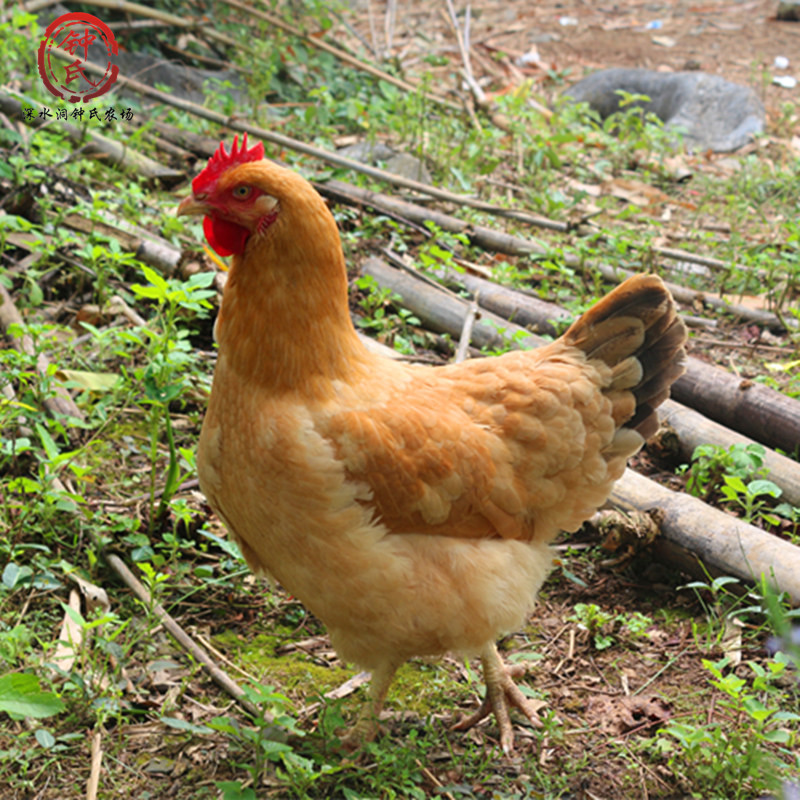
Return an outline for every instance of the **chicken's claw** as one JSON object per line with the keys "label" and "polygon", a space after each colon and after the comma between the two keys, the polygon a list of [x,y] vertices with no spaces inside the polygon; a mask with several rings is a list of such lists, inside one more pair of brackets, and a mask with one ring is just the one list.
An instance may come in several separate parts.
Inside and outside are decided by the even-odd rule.
{"label": "chicken's claw", "polygon": [[388,662],[373,670],[371,677],[369,693],[369,700],[363,705],[357,721],[340,739],[340,747],[347,752],[356,751],[374,739],[380,731],[380,715],[388,689],[397,668],[395,664]]}
{"label": "chicken's claw", "polygon": [[467,730],[487,717],[490,713],[494,713],[500,730],[500,743],[505,754],[509,756],[513,754],[514,736],[509,713],[509,706],[513,706],[522,712],[533,726],[539,728],[543,725],[538,716],[535,704],[526,698],[514,682],[514,677],[521,677],[525,672],[525,668],[520,665],[506,667],[502,661],[494,644],[484,648],[481,656],[486,686],[486,695],[479,709],[473,714],[454,725],[453,730]]}

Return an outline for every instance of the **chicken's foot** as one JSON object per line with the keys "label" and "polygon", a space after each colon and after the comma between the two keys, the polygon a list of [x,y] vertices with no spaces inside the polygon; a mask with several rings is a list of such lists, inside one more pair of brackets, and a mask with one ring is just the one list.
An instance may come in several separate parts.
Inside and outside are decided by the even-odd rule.
{"label": "chicken's foot", "polygon": [[389,688],[397,668],[394,664],[386,664],[372,672],[369,690],[369,698],[362,706],[357,720],[354,724],[341,739],[341,745],[344,750],[353,751],[374,739],[379,730],[379,718]]}
{"label": "chicken's foot", "polygon": [[542,723],[538,717],[534,704],[529,701],[515,684],[513,679],[524,674],[525,668],[520,665],[508,667],[502,661],[495,645],[491,643],[485,647],[481,653],[481,659],[486,687],[486,695],[479,709],[473,714],[454,725],[453,730],[467,730],[485,718],[491,713],[495,715],[500,731],[500,742],[505,755],[513,754],[514,735],[509,714],[509,706],[513,706],[521,711],[534,727],[541,727]]}

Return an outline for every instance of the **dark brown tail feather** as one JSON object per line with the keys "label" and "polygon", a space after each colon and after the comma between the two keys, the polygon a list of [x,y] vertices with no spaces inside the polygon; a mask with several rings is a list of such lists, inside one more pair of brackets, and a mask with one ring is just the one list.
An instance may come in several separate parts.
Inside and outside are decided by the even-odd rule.
{"label": "dark brown tail feather", "polygon": [[582,315],[566,332],[562,338],[567,343],[580,349],[591,359],[599,359],[613,368],[630,358],[635,358],[641,367],[642,377],[635,386],[616,386],[612,383],[611,389],[630,388],[636,399],[636,409],[634,415],[624,423],[624,427],[633,428],[646,438],[656,432],[658,424],[654,410],[668,397],[671,384],[684,372],[686,332],[685,326],[677,315],[673,299],[660,278],[654,275],[638,275],[628,279]]}

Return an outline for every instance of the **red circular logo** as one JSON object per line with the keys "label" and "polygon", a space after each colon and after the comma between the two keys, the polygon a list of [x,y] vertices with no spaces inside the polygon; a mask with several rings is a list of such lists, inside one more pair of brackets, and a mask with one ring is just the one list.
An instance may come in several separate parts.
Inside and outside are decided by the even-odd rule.
{"label": "red circular logo", "polygon": [[[49,25],[38,49],[38,69],[44,85],[52,95],[72,103],[87,102],[107,92],[114,83],[120,67],[112,63],[112,56],[118,55],[118,47],[113,33],[106,24],[92,14],[74,12],[60,16]],[[104,74],[97,79],[86,69],[89,47],[94,46],[105,46],[108,59]],[[75,60],[70,63],[52,59],[52,47],[58,47],[73,56]]]}

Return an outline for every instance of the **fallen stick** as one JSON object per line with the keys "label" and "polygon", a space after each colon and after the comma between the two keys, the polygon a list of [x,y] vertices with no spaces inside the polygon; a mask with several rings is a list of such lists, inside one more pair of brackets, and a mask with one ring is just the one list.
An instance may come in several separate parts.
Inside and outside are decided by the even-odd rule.
{"label": "fallen stick", "polygon": [[690,357],[686,361],[687,371],[673,386],[672,397],[677,401],[691,407],[731,429],[746,433],[750,438],[789,453],[800,453],[800,402],[761,384],[737,376]]}
{"label": "fallen stick", "polygon": [[[787,325],[776,315],[770,312],[737,304],[732,304],[721,298],[709,293],[690,289],[671,282],[665,281],[666,286],[677,301],[687,305],[708,307],[719,313],[725,313],[735,318],[746,320],[768,328],[772,331],[779,333],[787,330]],[[595,270],[608,280],[619,283],[636,273],[625,268],[592,261],[581,267],[577,264],[571,265],[585,273]]]}
{"label": "fallen stick", "polygon": [[153,611],[168,632],[202,665],[214,682],[235,699],[248,712],[257,716],[260,712],[246,697],[244,691],[227,673],[217,666],[208,653],[194,641],[160,604],[155,602],[147,590],[116,554],[106,552],[105,556],[108,563],[121,579],[141,601]]}
{"label": "fallen stick", "polygon": [[[380,285],[391,289],[400,296],[404,305],[414,312],[425,326],[439,333],[446,333],[458,338],[463,327],[468,302],[419,280],[412,273],[391,268],[378,258],[366,259],[361,271],[372,276]],[[476,347],[497,350],[518,347],[521,343],[533,348],[544,344],[545,340],[521,327],[485,310],[473,326],[472,341]],[[661,408],[661,416],[665,418],[669,412],[675,417],[676,429],[696,429],[691,441],[697,442],[697,436],[704,435],[706,441],[726,448],[735,443],[752,443],[752,439],[729,430],[672,401]],[[800,464],[768,449],[767,465],[771,471],[769,478],[783,490],[789,502],[800,494]],[[770,393],[770,400],[784,397],[777,392],[760,387]],[[784,398],[793,403],[792,410],[797,415],[797,402]],[[755,406],[750,406],[750,414],[755,416],[758,412]],[[773,406],[774,416],[779,412],[780,405]],[[724,370],[713,370],[725,375]],[[749,398],[744,397],[742,402],[749,402]]]}
{"label": "fallen stick", "polygon": [[800,605],[800,548],[792,544],[707,505],[697,498],[672,491],[630,469],[626,469],[624,475],[616,484],[611,496],[612,503],[622,508],[646,511],[656,508],[664,514],[661,529],[662,535],[671,541],[694,552],[704,561],[727,575],[731,575],[758,583],[763,575],[777,591],[788,593],[794,605]]}
{"label": "fallen stick", "polygon": [[[235,131],[250,134],[275,145],[319,159],[331,164],[365,174],[376,179],[439,199],[536,226],[550,227],[561,225],[522,210],[506,208],[474,198],[454,193],[371,166],[244,121],[234,116],[228,116],[122,76],[117,76],[116,84],[208,120]],[[47,51],[59,59],[71,63],[75,57],[55,46]],[[85,61],[82,69],[95,74],[103,74],[104,70],[91,62]]]}

